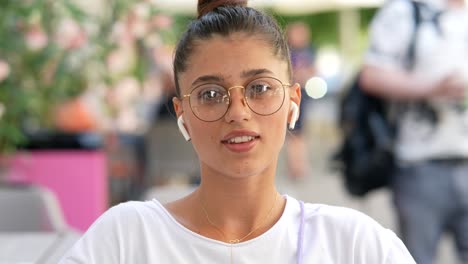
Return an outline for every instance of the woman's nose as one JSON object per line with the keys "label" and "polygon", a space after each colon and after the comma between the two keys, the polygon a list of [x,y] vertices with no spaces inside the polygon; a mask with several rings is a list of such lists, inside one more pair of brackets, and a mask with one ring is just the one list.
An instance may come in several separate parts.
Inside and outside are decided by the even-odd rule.
{"label": "woman's nose", "polygon": [[[233,87],[229,89],[230,97],[230,101],[229,108],[225,116],[226,121],[229,122],[248,120],[251,118],[252,112],[249,107],[244,96],[244,88],[242,87]],[[235,88],[240,88],[236,90]]]}

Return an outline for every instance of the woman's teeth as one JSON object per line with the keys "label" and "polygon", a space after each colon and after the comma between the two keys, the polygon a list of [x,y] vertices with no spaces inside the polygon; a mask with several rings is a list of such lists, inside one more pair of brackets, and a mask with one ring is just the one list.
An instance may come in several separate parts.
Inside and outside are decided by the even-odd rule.
{"label": "woman's teeth", "polygon": [[239,137],[235,137],[228,140],[228,143],[242,143],[251,141],[255,139],[255,137],[251,136],[241,136]]}

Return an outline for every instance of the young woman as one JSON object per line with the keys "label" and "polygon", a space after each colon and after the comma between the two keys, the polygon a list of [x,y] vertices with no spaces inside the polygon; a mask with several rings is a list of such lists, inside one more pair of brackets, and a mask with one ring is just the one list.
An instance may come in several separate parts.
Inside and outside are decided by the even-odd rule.
{"label": "young woman", "polygon": [[183,199],[162,205],[157,201],[123,203],[112,208],[97,220],[62,260],[61,263],[296,263],[390,264],[415,263],[402,242],[390,231],[384,228],[368,217],[354,210],[301,202],[289,196],[279,194],[275,187],[274,180],[279,154],[285,140],[287,126],[292,129],[297,118],[301,94],[299,84],[291,84],[291,68],[287,44],[278,25],[270,16],[246,6],[246,1],[199,1],[199,18],[191,23],[179,42],[174,59],[175,80],[178,96],[173,101],[181,131],[185,138],[191,141],[199,157],[201,172],[201,183],[198,189]]}

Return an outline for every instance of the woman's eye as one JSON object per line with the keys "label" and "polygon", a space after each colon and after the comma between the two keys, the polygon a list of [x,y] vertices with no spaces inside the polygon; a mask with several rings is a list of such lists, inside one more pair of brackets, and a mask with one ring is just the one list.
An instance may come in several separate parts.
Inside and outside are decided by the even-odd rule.
{"label": "woman's eye", "polygon": [[216,103],[221,102],[223,101],[225,96],[223,95],[226,93],[221,90],[217,89],[204,89],[200,91],[199,91],[197,96],[198,100],[202,103]]}
{"label": "woman's eye", "polygon": [[258,83],[254,84],[252,84],[248,86],[247,90],[247,94],[251,96],[261,96],[269,93],[272,91],[272,87],[268,84]]}
{"label": "woman's eye", "polygon": [[272,88],[269,85],[265,84],[257,84],[252,87],[252,89],[257,93],[262,93],[266,92]]}
{"label": "woman's eye", "polygon": [[219,94],[217,91],[213,91],[213,90],[211,91],[207,91],[203,92],[202,97],[206,99],[210,99],[215,98],[220,95]]}

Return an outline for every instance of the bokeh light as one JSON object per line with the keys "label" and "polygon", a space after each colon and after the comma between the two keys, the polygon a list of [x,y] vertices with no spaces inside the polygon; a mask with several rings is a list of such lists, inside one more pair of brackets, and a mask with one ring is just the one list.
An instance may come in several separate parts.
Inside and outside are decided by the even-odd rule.
{"label": "bokeh light", "polygon": [[327,84],[322,78],[318,77],[313,77],[307,81],[306,84],[305,89],[308,96],[314,99],[319,99],[325,96],[328,90],[327,85]]}

